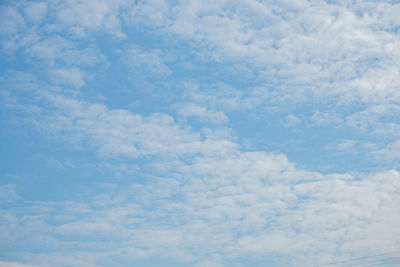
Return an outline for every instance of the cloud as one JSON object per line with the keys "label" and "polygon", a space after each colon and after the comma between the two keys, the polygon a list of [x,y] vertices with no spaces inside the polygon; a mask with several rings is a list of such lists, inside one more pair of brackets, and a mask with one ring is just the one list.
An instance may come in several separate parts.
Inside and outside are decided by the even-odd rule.
{"label": "cloud", "polygon": [[[161,255],[177,262],[195,263],[214,258],[223,265],[229,265],[237,260],[237,255],[246,255],[259,258],[276,252],[286,259],[282,264],[296,263],[305,266],[372,253],[371,248],[375,254],[396,249],[400,232],[395,230],[399,218],[396,212],[399,203],[400,173],[392,171],[354,177],[348,174],[322,174],[298,169],[282,155],[259,152],[239,152],[221,157],[198,157],[191,163],[179,163],[172,172],[164,172],[160,178],[154,177],[151,183],[134,183],[125,188],[113,187],[103,190],[102,194],[91,194],[85,202],[31,203],[32,214],[17,227],[11,228],[12,223],[3,220],[2,225],[18,240],[22,240],[35,247],[41,236],[49,236],[53,246],[61,250],[69,247],[71,240],[82,254],[70,249],[65,255],[73,255],[77,262],[74,266],[94,260],[100,264],[105,263],[112,254],[114,259],[127,257],[131,262],[152,255]],[[60,262],[57,254],[49,254],[44,251],[52,264]],[[56,220],[51,223],[44,220],[49,215]],[[27,241],[25,231],[33,233]],[[12,210],[3,215],[11,216]],[[91,242],[96,236],[96,244]]]}
{"label": "cloud", "polygon": [[205,135],[191,131],[190,128],[178,124],[169,114],[155,113],[145,117],[123,109],[111,110],[102,104],[94,104],[44,90],[38,92],[38,97],[46,107],[36,106],[37,109],[41,111],[39,116],[35,115],[31,118],[38,130],[48,134],[57,135],[74,144],[89,144],[101,157],[129,157],[133,158],[152,155],[176,156],[191,155],[198,153],[212,153],[221,154],[228,153],[237,146],[230,141],[222,139],[217,136]]}
{"label": "cloud", "polygon": [[310,116],[310,120],[314,123],[321,126],[325,126],[332,125],[330,126],[337,125],[341,125],[343,122],[342,115],[337,113],[330,112],[326,112],[316,111]]}
{"label": "cloud", "polygon": [[[108,33],[122,34],[121,17],[128,16],[137,25],[151,25],[158,28],[161,34],[172,34],[193,41],[191,45],[202,44],[197,48],[202,53],[211,54],[210,60],[244,63],[257,73],[260,79],[279,86],[279,93],[273,97],[278,101],[289,99],[300,101],[327,98],[340,106],[350,102],[384,102],[396,99],[396,75],[398,51],[397,46],[397,35],[390,30],[397,25],[391,14],[399,6],[386,3],[378,3],[373,6],[367,3],[361,3],[350,5],[316,2],[312,4],[300,1],[294,6],[290,7],[284,3],[277,4],[261,3],[254,1],[237,1],[235,5],[227,5],[224,1],[210,2],[200,4],[190,3],[169,4],[164,1],[139,2],[131,5],[123,1],[118,1],[113,7],[103,1],[88,2],[74,1],[60,5],[51,5],[57,12],[57,20],[77,36],[83,36],[82,30],[97,31],[101,29]],[[132,51],[136,68],[144,67],[148,71],[154,71],[168,75],[169,71],[161,61],[157,53],[133,50]],[[151,13],[155,19],[145,21],[141,18]],[[367,16],[358,16],[360,12]],[[290,92],[284,88],[291,88]]]}
{"label": "cloud", "polygon": [[7,184],[5,185],[1,185],[0,188],[0,198],[3,203],[9,203],[14,201],[18,199],[18,196],[15,189],[15,185],[11,184]]}
{"label": "cloud", "polygon": [[186,82],[184,85],[185,98],[184,99],[185,102],[190,101],[202,106],[207,106],[210,108],[223,110],[228,112],[230,111],[246,108],[246,105],[244,104],[245,98],[240,90],[234,88],[224,83],[218,83],[211,86],[206,86],[193,83]]}
{"label": "cloud", "polygon": [[337,145],[337,149],[340,151],[353,151],[355,150],[355,146],[356,142],[353,140],[344,140],[344,141]]}
{"label": "cloud", "polygon": [[[157,257],[188,264],[231,266],[242,258],[275,260],[278,265],[308,265],[393,251],[399,248],[400,233],[398,229],[400,174],[396,169],[399,165],[399,116],[398,70],[400,56],[397,13],[399,6],[392,3],[303,1],[240,1],[171,2],[161,1],[90,1],[6,3],[0,7],[2,48],[9,58],[1,79],[2,112],[7,115],[4,124],[12,134],[18,129],[44,137],[46,145],[58,145],[74,155],[77,147],[90,155],[82,168],[96,171],[107,182],[82,185],[85,194],[63,201],[31,201],[17,190],[25,183],[0,185],[1,208],[0,243],[4,255],[38,266],[78,266],[117,265]],[[263,120],[276,119],[279,123],[309,131],[328,129],[327,138],[338,144],[331,153],[359,150],[362,157],[375,160],[374,166],[385,166],[379,171],[352,170],[342,174],[313,172],[315,165],[302,169],[282,153],[243,149],[240,136],[234,139],[236,129],[225,128],[228,122],[251,119],[252,114]],[[113,86],[125,85],[134,91],[135,85],[118,83],[121,77],[132,76],[167,91],[173,103],[161,103],[133,95],[134,101],[143,102],[147,109],[131,111],[121,104],[125,96],[115,89],[115,103],[113,98],[98,104],[94,99],[104,99],[102,84],[91,83],[87,76],[102,74],[109,64],[125,62],[121,76],[110,71]],[[202,66],[204,72],[187,73],[180,70],[179,60],[172,62],[170,58],[181,58]],[[266,129],[264,146],[273,143]],[[78,172],[70,181],[79,181],[83,175]],[[23,263],[0,262],[7,266],[19,266]],[[104,45],[104,35],[116,37]],[[283,147],[287,139],[277,136]],[[117,60],[105,58],[119,53]],[[208,125],[192,123],[193,118]],[[325,155],[316,153],[312,159]]]}
{"label": "cloud", "polygon": [[112,5],[106,1],[91,0],[93,1],[72,1],[59,3],[55,9],[57,13],[56,18],[59,23],[73,27],[78,26],[90,31],[104,31],[109,34],[111,34],[119,38],[124,38],[125,34],[121,30],[120,10],[126,3],[126,1],[115,1]]}
{"label": "cloud", "polygon": [[248,64],[259,74],[259,78],[275,85],[280,89],[273,96],[278,101],[286,101],[288,98],[298,102],[307,100],[316,101],[327,99],[332,104],[341,106],[359,102],[368,104],[375,103],[397,102],[396,75],[398,51],[397,47],[398,36],[388,28],[396,26],[395,22],[389,22],[385,17],[393,17],[385,13],[398,6],[386,3],[343,5],[338,2],[334,3],[316,2],[311,4],[299,1],[294,8],[288,7],[285,3],[275,4],[250,1],[237,1],[233,6],[221,1],[198,4],[192,2],[173,6],[170,13],[164,11],[162,20],[168,20],[163,30],[171,31],[177,35],[192,41],[195,47],[217,62],[239,62]]}
{"label": "cloud", "polygon": [[0,33],[9,35],[16,34],[20,29],[25,27],[25,22],[23,18],[20,14],[17,9],[13,7],[7,6],[6,7],[2,6],[0,9],[0,19],[1,17],[0,24]]}
{"label": "cloud", "polygon": [[291,114],[287,115],[289,116],[286,116],[286,125],[287,127],[291,127],[296,125],[300,123],[301,121],[300,119],[295,116]]}
{"label": "cloud", "polygon": [[37,265],[31,265],[25,264],[14,262],[10,262],[0,261],[0,267],[34,267]]}
{"label": "cloud", "polygon": [[63,68],[61,69],[57,69],[51,72],[52,78],[56,84],[64,84],[71,85],[76,88],[79,88],[86,84],[83,75],[83,74],[79,69],[75,68],[65,69],[67,68]]}
{"label": "cloud", "polygon": [[66,66],[72,65],[89,66],[93,66],[101,63],[107,66],[107,62],[104,57],[97,49],[93,48],[89,48],[81,49],[77,47],[76,43],[72,42],[72,41],[58,35],[54,35],[34,43],[27,47],[25,51],[28,55],[34,59],[44,63],[48,64],[52,67],[59,65]]}
{"label": "cloud", "polygon": [[[170,115],[158,113],[144,116],[120,109],[110,109],[104,105],[82,101],[39,87],[33,87],[41,104],[41,115],[35,118],[36,125],[71,142],[85,142],[105,160],[111,157],[122,158],[134,158],[152,156],[152,160],[142,162],[140,172],[152,178],[147,182],[134,183],[124,188],[115,185],[89,196],[85,201],[51,202],[27,202],[32,213],[23,219],[12,210],[4,210],[2,224],[4,243],[24,242],[35,248],[44,236],[50,246],[36,253],[35,265],[63,265],[65,261],[65,256],[76,259],[69,265],[78,266],[108,261],[111,256],[116,259],[127,258],[132,261],[159,255],[179,262],[200,263],[207,259],[215,257],[215,263],[225,265],[237,261],[236,255],[246,255],[250,257],[260,257],[276,253],[285,255],[288,263],[299,262],[305,265],[317,262],[325,263],[330,259],[354,257],[370,252],[370,247],[374,247],[374,252],[396,248],[399,233],[393,230],[399,218],[393,216],[389,218],[386,214],[395,214],[398,204],[399,172],[392,171],[354,176],[349,174],[325,174],[299,169],[283,155],[263,152],[245,152],[240,149],[240,145],[222,136],[212,138],[178,124]],[[63,255],[46,251],[51,247],[66,251]],[[20,257],[28,257],[27,252],[19,251]],[[80,252],[70,248],[70,240]],[[106,164],[97,167],[113,170]],[[126,174],[136,174],[128,169]],[[21,224],[15,224],[15,220],[21,220]]]}
{"label": "cloud", "polygon": [[192,104],[188,104],[186,105],[180,109],[179,114],[181,114],[184,118],[188,118],[192,117],[197,118],[201,121],[205,122],[218,123],[226,123],[228,120],[227,116],[222,112],[221,111],[217,112],[208,110],[204,107]]}
{"label": "cloud", "polygon": [[150,0],[148,1],[138,1],[129,11],[127,16],[129,21],[135,25],[143,25],[153,27],[162,27],[166,24],[166,20],[170,11],[171,7],[167,1],[161,0]]}
{"label": "cloud", "polygon": [[27,20],[28,20],[32,22],[38,23],[43,20],[46,14],[47,10],[47,4],[44,2],[30,2],[29,4],[28,2],[24,8],[23,12]]}
{"label": "cloud", "polygon": [[390,166],[392,167],[397,166],[397,165],[400,161],[400,140],[396,140],[396,141],[386,144],[370,144],[367,147],[369,154],[369,156],[373,159],[378,162],[385,163]]}
{"label": "cloud", "polygon": [[137,47],[133,47],[124,52],[123,59],[130,67],[134,73],[139,73],[143,75],[154,74],[162,76],[162,77],[169,76],[171,72],[168,67],[164,63],[162,57],[161,59],[160,51],[154,50],[155,51],[146,52]]}
{"label": "cloud", "polygon": [[377,105],[372,105],[365,109],[358,112],[355,112],[347,117],[346,121],[349,126],[359,129],[362,131],[374,134],[381,137],[398,137],[400,125],[396,118],[396,114],[399,114],[400,109],[399,105],[395,104],[381,104]]}

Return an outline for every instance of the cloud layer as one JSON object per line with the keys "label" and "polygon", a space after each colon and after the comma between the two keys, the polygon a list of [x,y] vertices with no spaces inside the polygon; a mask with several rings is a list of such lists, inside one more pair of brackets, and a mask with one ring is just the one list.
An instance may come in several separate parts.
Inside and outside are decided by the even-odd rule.
{"label": "cloud layer", "polygon": [[[3,144],[0,192],[0,266],[155,266],[159,265],[210,266],[309,266],[391,252],[399,250],[400,163],[399,52],[399,5],[390,1],[362,1],[355,3],[344,1],[163,1],[75,1],[5,1],[0,4],[0,53],[4,63],[0,64],[1,123]],[[398,260],[397,254],[376,259],[375,264]]]}

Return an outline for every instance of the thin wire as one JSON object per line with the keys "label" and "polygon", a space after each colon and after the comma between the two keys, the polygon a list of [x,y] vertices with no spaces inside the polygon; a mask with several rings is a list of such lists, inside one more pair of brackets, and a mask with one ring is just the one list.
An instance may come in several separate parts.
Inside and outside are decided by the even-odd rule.
{"label": "thin wire", "polygon": [[394,254],[400,252],[400,250],[395,251],[386,253],[378,254],[376,255],[363,257],[351,259],[342,261],[327,263],[328,264],[318,265],[314,267],[319,267],[333,265],[345,263],[350,263],[354,261],[366,259],[374,258],[387,255]]}
{"label": "thin wire", "polygon": [[399,263],[398,267],[399,265],[400,267],[400,258],[396,259],[398,260],[391,261],[387,261],[377,264],[373,264],[375,263],[365,266],[365,267],[380,266],[389,264],[390,266],[394,266],[391,264],[395,263]]}
{"label": "thin wire", "polygon": [[365,267],[379,266],[389,264],[391,265],[389,266],[394,266],[390,264],[396,263],[399,263],[398,267],[399,265],[400,267],[400,258],[396,259],[398,260],[384,262],[379,264],[374,264],[368,265]]}
{"label": "thin wire", "polygon": [[400,260],[400,257],[390,257],[388,258],[382,258],[368,261],[360,262],[359,263],[343,265],[343,267],[354,266],[360,266],[366,264],[372,264],[381,263],[385,264],[386,261],[387,263],[387,261],[395,259]]}

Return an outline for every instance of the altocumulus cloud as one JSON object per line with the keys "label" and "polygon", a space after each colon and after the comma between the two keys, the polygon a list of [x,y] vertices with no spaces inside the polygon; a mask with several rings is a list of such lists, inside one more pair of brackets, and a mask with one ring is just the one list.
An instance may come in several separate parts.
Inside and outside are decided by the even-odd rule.
{"label": "altocumulus cloud", "polygon": [[[51,266],[156,266],[171,265],[198,266],[309,266],[400,250],[400,230],[396,226],[400,219],[399,126],[399,20],[397,15],[400,5],[387,1],[264,1],[113,1],[5,1],[0,4],[0,52],[4,63],[0,65],[2,160],[5,164],[0,170],[0,267]],[[376,263],[385,263],[382,257]]]}

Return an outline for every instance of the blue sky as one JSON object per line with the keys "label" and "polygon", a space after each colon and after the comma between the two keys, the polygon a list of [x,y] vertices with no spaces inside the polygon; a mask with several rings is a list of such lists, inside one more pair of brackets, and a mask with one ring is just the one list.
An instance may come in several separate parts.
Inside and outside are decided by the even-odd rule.
{"label": "blue sky", "polygon": [[400,247],[400,81],[399,4],[395,1],[268,1],[243,0],[183,1],[72,0],[68,1],[0,1],[0,134],[1,138],[0,197],[0,267],[92,266],[309,266],[385,253],[395,253],[375,259],[378,264],[398,259]]}

